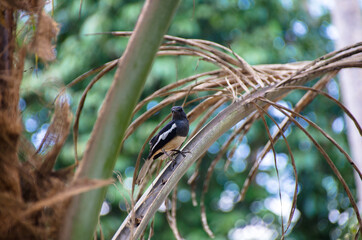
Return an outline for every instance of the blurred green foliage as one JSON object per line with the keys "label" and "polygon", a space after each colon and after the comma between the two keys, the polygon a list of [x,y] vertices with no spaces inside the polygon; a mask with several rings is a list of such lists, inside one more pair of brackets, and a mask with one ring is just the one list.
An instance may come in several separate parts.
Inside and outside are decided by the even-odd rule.
{"label": "blurred green foliage", "polygon": [[[327,7],[315,3],[312,11],[312,1],[281,0],[277,1],[259,0],[203,0],[197,1],[185,0],[181,4],[168,33],[180,37],[205,39],[230,47],[250,64],[264,64],[311,60],[333,50],[333,29]],[[79,16],[80,2],[76,1],[55,0],[54,18],[61,26],[56,49],[58,60],[47,65],[41,63],[36,66],[34,57],[27,58],[25,75],[21,90],[21,106],[26,135],[36,146],[44,134],[51,117],[53,100],[61,87],[69,83],[83,73],[121,56],[129,39],[108,35],[87,35],[94,33],[116,31],[129,31],[133,29],[144,1],[85,0]],[[234,205],[233,200],[241,188],[253,161],[268,139],[264,124],[260,121],[255,124],[241,144],[228,170],[224,172],[222,167],[226,157],[218,164],[205,199],[209,225],[218,239],[248,239],[247,232],[257,239],[272,239],[280,237],[281,225],[280,210],[274,211],[280,207],[278,180],[273,162],[264,164],[247,193],[245,201]],[[288,239],[336,239],[354,231],[355,217],[345,193],[322,156],[302,131],[293,126],[287,133],[297,166],[299,185],[296,219],[289,231]],[[133,169],[138,153],[145,140],[160,120],[170,111],[168,107],[154,115],[125,142],[116,165],[115,176],[119,173],[124,181],[108,188],[106,204],[111,210],[101,218],[101,224],[106,240],[111,237],[127,214],[125,199],[129,199],[130,186]],[[153,69],[146,84],[142,98],[178,79],[215,68],[192,57],[159,57],[154,64]],[[339,107],[320,95],[303,112],[304,116],[315,122],[329,133],[344,149],[348,149],[345,132],[343,113]],[[190,197],[190,190],[185,176],[179,185],[177,221],[181,235],[187,239],[208,239],[201,225],[199,205],[193,208]],[[84,150],[101,104],[113,78],[114,71],[98,81],[89,93],[80,120],[78,149],[80,156]],[[354,192],[354,181],[351,167],[340,153],[318,132],[299,118],[302,124],[327,151]],[[290,189],[294,188],[294,178],[286,145],[280,140],[276,146],[283,197],[290,199]],[[199,202],[205,171],[230,132],[215,143],[203,159],[200,180],[197,187],[197,198]],[[155,218],[155,239],[173,239],[164,214],[157,214]],[[60,168],[73,164],[74,159],[73,142],[71,133],[55,167]],[[90,78],[67,90],[74,114],[80,98]],[[295,104],[304,92],[296,90],[285,99],[284,104]],[[327,87],[327,91],[336,98],[340,99],[338,84],[334,79]],[[279,123],[281,119],[276,112],[270,111]],[[289,212],[284,209],[283,214],[288,217]],[[273,131],[272,121],[267,121]],[[150,102],[149,107],[158,102]]]}

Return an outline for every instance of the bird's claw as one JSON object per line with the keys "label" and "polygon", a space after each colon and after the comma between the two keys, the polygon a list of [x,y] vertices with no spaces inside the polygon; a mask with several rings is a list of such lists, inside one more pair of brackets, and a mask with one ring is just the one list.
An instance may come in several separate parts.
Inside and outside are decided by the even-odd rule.
{"label": "bird's claw", "polygon": [[184,151],[179,150],[175,149],[172,149],[174,150],[170,150],[172,151],[176,153],[176,154],[180,154],[184,157],[186,157],[186,153],[191,153],[191,152],[186,150]]}

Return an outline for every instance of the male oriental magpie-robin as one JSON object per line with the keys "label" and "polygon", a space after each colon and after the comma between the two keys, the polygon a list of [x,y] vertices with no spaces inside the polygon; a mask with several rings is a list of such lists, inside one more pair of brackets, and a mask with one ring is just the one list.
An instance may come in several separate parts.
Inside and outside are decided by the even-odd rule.
{"label": "male oriental magpie-robin", "polygon": [[186,115],[182,107],[178,106],[171,107],[172,116],[172,120],[159,131],[149,142],[150,146],[150,152],[145,163],[142,168],[137,178],[137,184],[140,184],[143,180],[147,173],[153,160],[161,157],[163,159],[167,158],[169,152],[175,151],[179,152],[178,150],[186,139],[189,129],[189,123]]}

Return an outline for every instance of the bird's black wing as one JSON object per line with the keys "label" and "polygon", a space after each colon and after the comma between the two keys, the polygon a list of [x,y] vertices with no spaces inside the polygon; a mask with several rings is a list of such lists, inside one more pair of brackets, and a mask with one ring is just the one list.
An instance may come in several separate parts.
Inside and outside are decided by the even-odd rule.
{"label": "bird's black wing", "polygon": [[152,148],[152,147],[155,143],[158,136],[158,134],[156,134],[149,142],[150,148]]}
{"label": "bird's black wing", "polygon": [[177,132],[176,131],[177,127],[175,122],[173,119],[172,121],[162,128],[158,134],[151,139],[150,144],[150,152],[148,158],[149,158],[156,152],[164,147],[169,141],[175,137]]}

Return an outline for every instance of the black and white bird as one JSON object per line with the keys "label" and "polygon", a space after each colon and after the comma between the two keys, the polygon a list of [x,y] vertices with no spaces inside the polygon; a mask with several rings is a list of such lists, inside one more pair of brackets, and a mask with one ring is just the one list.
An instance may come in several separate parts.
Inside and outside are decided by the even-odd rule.
{"label": "black and white bird", "polygon": [[158,158],[164,159],[168,157],[170,152],[179,152],[178,150],[181,146],[185,140],[188,134],[189,130],[189,123],[186,115],[182,107],[178,106],[171,107],[172,116],[172,120],[159,131],[149,142],[150,146],[150,151],[146,161],[141,169],[136,181],[138,185],[142,182],[148,171],[150,167],[152,162]]}

